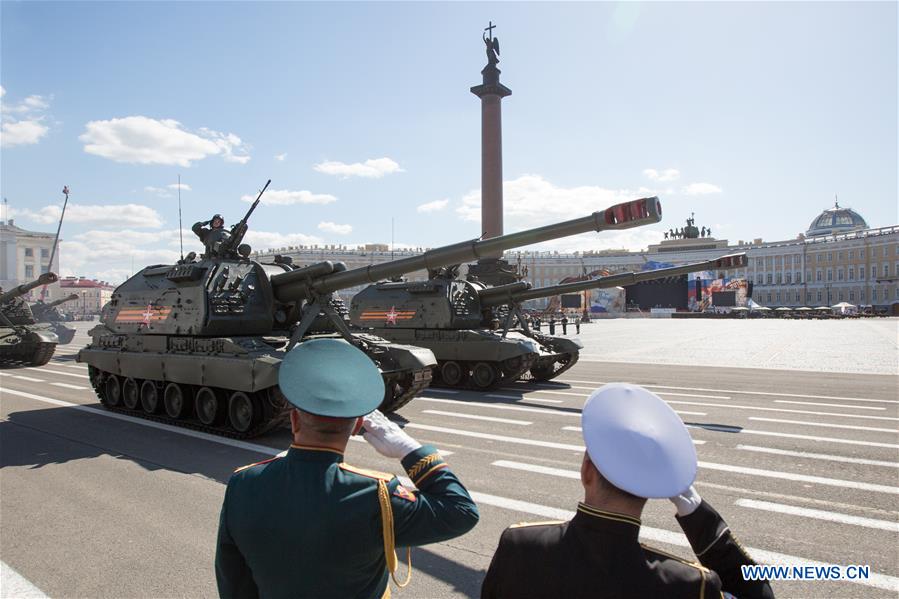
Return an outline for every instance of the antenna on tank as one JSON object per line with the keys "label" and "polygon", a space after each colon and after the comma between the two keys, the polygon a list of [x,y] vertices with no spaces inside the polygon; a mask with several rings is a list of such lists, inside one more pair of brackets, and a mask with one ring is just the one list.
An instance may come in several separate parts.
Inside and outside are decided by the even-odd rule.
{"label": "antenna on tank", "polygon": [[178,204],[179,226],[179,235],[180,247],[181,261],[185,260],[184,259],[183,244],[183,229],[182,222],[181,199],[181,179],[179,173],[178,178]]}

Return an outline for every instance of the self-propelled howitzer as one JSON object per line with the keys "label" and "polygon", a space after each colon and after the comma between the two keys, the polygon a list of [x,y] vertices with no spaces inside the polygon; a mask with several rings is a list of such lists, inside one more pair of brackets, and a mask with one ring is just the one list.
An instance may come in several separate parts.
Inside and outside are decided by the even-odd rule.
{"label": "self-propelled howitzer", "polygon": [[78,299],[80,297],[76,294],[70,294],[69,296],[45,303],[41,300],[31,305],[31,309],[37,322],[45,323],[49,323],[52,329],[57,335],[59,339],[59,344],[67,344],[72,341],[76,332],[74,328],[61,324],[64,319],[64,315],[56,308],[66,302]]}
{"label": "self-propelled howitzer", "polygon": [[29,366],[39,366],[47,363],[52,356],[59,341],[57,336],[51,329],[49,325],[37,323],[30,308],[21,296],[38,287],[56,282],[58,278],[54,272],[43,273],[37,280],[16,287],[0,295],[0,364],[21,364]]}
{"label": "self-propelled howitzer", "polygon": [[91,382],[105,408],[239,438],[257,436],[285,421],[288,407],[277,385],[278,366],[288,350],[304,340],[325,336],[342,338],[361,349],[378,365],[385,380],[385,399],[380,408],[388,412],[398,409],[429,384],[436,360],[429,349],[390,342],[374,335],[349,330],[334,292],[372,280],[405,274],[423,268],[435,268],[514,247],[596,229],[623,228],[657,220],[661,211],[655,198],[623,204],[582,219],[488,240],[467,242],[432,250],[420,256],[352,270],[341,263],[325,262],[297,268],[286,258],[267,263],[249,259],[249,247],[241,244],[236,251],[212,251],[200,259],[191,254],[177,264],[148,266],[118,287],[101,315],[101,324],[90,331],[92,342],[78,354],[78,360],[88,364]]}
{"label": "self-propelled howitzer", "polygon": [[[540,357],[539,344],[523,335],[503,336],[499,331],[500,323],[493,311],[481,305],[480,294],[490,290],[482,282],[459,279],[454,268],[437,270],[432,264],[419,263],[420,268],[428,267],[431,277],[424,282],[388,281],[369,286],[354,297],[349,311],[352,324],[398,343],[406,343],[432,349],[438,361],[437,381],[447,387],[470,386],[477,389],[489,389],[505,381],[514,381],[533,368]],[[572,235],[591,230],[596,231],[637,226],[657,222],[662,217],[658,198],[647,198],[618,205],[585,218],[543,228],[542,235],[557,229],[554,234]],[[452,265],[477,257],[470,253],[455,256]],[[368,280],[386,278],[389,274],[378,273]],[[524,232],[522,238],[533,239],[533,232]],[[609,215],[631,215],[618,218]]]}

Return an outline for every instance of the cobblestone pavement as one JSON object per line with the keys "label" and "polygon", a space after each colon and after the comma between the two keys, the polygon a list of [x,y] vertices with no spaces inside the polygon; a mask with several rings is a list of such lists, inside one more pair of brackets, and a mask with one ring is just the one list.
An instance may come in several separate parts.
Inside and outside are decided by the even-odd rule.
{"label": "cobblestone pavement", "polygon": [[[895,375],[899,372],[899,318],[888,318],[817,321],[766,319],[739,320],[642,318],[597,320],[581,327],[581,339],[585,345],[580,360],[638,363],[736,367]],[[568,326],[569,337],[574,334],[574,326]],[[557,325],[556,334],[561,334],[561,327]]]}

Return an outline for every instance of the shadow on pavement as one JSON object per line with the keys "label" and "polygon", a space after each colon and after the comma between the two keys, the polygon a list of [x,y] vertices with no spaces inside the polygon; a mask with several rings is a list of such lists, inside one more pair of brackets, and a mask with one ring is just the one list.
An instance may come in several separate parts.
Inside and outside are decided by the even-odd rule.
{"label": "shadow on pavement", "polygon": [[[486,571],[470,567],[442,556],[424,547],[417,547],[412,549],[412,560],[413,570],[419,570],[433,577],[441,580],[453,586],[453,590],[467,597],[479,597],[481,585]],[[415,575],[413,571],[413,581]]]}

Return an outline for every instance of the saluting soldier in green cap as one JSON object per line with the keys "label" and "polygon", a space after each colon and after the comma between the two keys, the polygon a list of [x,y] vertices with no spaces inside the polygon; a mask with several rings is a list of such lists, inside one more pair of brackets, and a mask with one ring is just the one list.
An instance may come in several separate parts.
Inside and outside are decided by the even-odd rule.
{"label": "saluting soldier in green cap", "polygon": [[[384,383],[378,369],[365,354],[342,340],[327,339],[304,342],[288,353],[279,370],[279,387],[295,409],[291,413],[292,445],[278,457],[238,469],[228,483],[220,518],[215,567],[221,597],[314,598],[375,598],[390,597],[389,576],[400,586],[405,586],[394,577],[397,566],[395,547],[411,547],[450,539],[468,532],[479,520],[477,507],[457,477],[451,472],[434,447],[421,445],[375,409],[384,397]],[[342,460],[348,439],[364,425],[364,438],[381,454],[399,459],[418,490],[407,490],[394,475],[349,466]]]}

